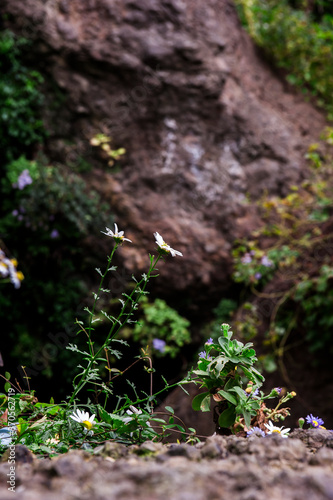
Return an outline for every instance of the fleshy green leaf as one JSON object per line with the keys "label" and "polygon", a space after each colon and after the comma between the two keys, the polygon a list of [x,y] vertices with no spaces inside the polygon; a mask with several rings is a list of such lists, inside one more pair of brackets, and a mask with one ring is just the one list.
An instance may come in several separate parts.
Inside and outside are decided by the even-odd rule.
{"label": "fleshy green leaf", "polygon": [[208,409],[209,410],[202,410],[202,406],[201,408],[204,399],[208,396],[210,400],[210,395],[208,392],[204,392],[204,393],[199,394],[196,396],[194,398],[192,402],[192,408],[197,411],[201,410],[204,411],[208,411],[210,410],[210,406]]}
{"label": "fleshy green leaf", "polygon": [[236,406],[237,405],[237,401],[235,397],[229,393],[223,390],[219,390],[218,393],[219,394],[221,395],[227,400],[231,403]]}
{"label": "fleshy green leaf", "polygon": [[230,406],[230,407],[223,411],[219,417],[218,422],[219,426],[225,428],[229,428],[234,424],[236,416],[235,410],[234,406]]}

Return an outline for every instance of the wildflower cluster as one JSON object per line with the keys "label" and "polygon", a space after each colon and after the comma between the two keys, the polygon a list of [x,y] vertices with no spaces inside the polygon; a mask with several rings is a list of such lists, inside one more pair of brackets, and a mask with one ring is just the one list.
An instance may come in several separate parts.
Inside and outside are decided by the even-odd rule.
{"label": "wildflower cluster", "polygon": [[[115,342],[126,345],[126,341],[118,337],[120,330],[128,323],[135,323],[133,316],[138,307],[140,299],[145,297],[147,284],[151,278],[156,277],[157,263],[167,255],[178,256],[183,254],[167,245],[159,233],[155,233],[158,252],[157,256],[149,255],[150,263],[148,272],[143,274],[140,281],[133,278],[134,282],[131,293],[123,293],[123,298],[119,299],[121,306],[119,314],[115,317],[97,309],[97,303],[102,293],[110,293],[103,286],[104,279],[117,268],[111,264],[114,253],[124,242],[131,242],[115,223],[113,231],[107,227],[104,234],[114,239],[114,246],[108,258],[104,274],[100,269],[96,269],[101,278],[97,293],[93,293],[94,300],[92,308],[85,309],[88,313],[88,321],[86,326],[82,321],[75,321],[79,326],[79,334],[84,333],[87,347],[82,349],[75,344],[68,344],[67,349],[82,355],[83,361],[73,382],[73,392],[66,402],[58,405],[52,400],[48,403],[39,403],[30,388],[27,395],[16,386],[16,394],[11,397],[17,418],[16,433],[13,437],[8,435],[8,428],[4,427],[0,432],[0,449],[15,442],[24,444],[32,450],[52,454],[68,451],[69,447],[82,444],[89,439],[88,448],[95,446],[104,440],[119,440],[124,443],[142,442],[148,439],[163,439],[172,428],[182,436],[189,436],[195,440],[195,429],[186,429],[181,425],[176,423],[172,408],[167,407],[168,423],[153,412],[153,404],[158,394],[179,384],[170,385],[164,378],[165,386],[153,395],[152,375],[154,371],[149,353],[145,348],[130,366],[121,371],[113,365],[114,360],[121,358],[122,353],[113,347]],[[133,394],[131,398],[127,393],[116,397],[113,391],[115,379],[134,365],[141,361],[149,375],[149,393],[140,388],[140,394],[133,382],[126,380]],[[95,344],[95,323],[99,321],[102,314],[112,324],[103,343]],[[152,349],[162,352],[168,349],[167,341],[156,337],[151,339]],[[89,398],[83,410],[79,398],[87,388],[94,401]],[[7,259],[1,250],[1,274],[3,269],[15,264]],[[5,391],[11,390],[10,374],[6,372],[5,376],[0,376],[6,380]],[[0,394],[0,407],[4,405],[8,399],[5,394]],[[110,396],[113,396],[110,412],[106,409]],[[29,385],[29,376],[25,377]],[[103,403],[98,402],[103,398]]]}
{"label": "wildflower cluster", "polygon": [[18,264],[16,259],[11,259],[7,258],[3,250],[2,251],[0,247],[0,277],[5,281],[9,281],[13,284],[16,289],[20,288],[21,282],[24,278],[23,272],[17,270],[17,266]]}
{"label": "wildflower cluster", "polygon": [[[232,338],[232,333],[228,324],[221,324],[222,335],[215,343],[211,337],[205,344],[205,350],[200,352],[197,368],[192,370],[189,375],[190,380],[206,388],[206,392],[201,393],[193,399],[192,406],[194,410],[210,411],[211,402],[215,402],[214,411],[214,419],[216,426],[216,431],[223,434],[227,430],[242,436],[250,435],[260,430],[259,434],[267,434],[278,433],[287,438],[290,429],[285,429],[275,426],[274,423],[285,419],[289,414],[289,408],[279,408],[285,403],[296,395],[293,391],[283,396],[282,389],[278,387],[271,390],[267,396],[260,390],[265,378],[255,369],[254,364],[257,360],[255,351],[252,347],[252,343],[244,344]],[[279,398],[278,404],[272,409],[266,407],[266,399]],[[248,382],[244,385],[246,378]]]}
{"label": "wildflower cluster", "polygon": [[326,427],[324,427],[324,421],[322,418],[318,417],[314,417],[313,414],[308,414],[305,419],[303,417],[299,418],[298,424],[299,423],[299,428],[303,428],[305,421],[309,426],[309,428],[322,429],[326,430]]}
{"label": "wildflower cluster", "polygon": [[298,256],[298,252],[291,249],[286,245],[284,245],[280,248],[273,248],[267,251],[267,253],[260,249],[253,243],[251,249],[248,249],[246,244],[242,244],[233,250],[234,264],[234,272],[233,277],[236,282],[241,282],[247,285],[252,285],[263,284],[272,278],[277,269],[288,264]]}

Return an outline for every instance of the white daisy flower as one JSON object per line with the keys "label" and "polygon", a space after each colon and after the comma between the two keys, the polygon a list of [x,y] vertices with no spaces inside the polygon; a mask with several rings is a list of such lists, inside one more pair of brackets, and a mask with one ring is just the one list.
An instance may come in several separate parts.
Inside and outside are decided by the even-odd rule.
{"label": "white daisy flower", "polygon": [[88,412],[84,412],[78,409],[69,417],[71,418],[85,427],[85,432],[90,431],[94,424],[94,420],[95,414],[91,415],[90,417]]}
{"label": "white daisy flower", "polygon": [[133,242],[129,239],[124,237],[124,231],[118,231],[118,227],[116,223],[114,223],[115,229],[114,233],[111,229],[110,229],[106,227],[106,232],[100,231],[104,234],[108,236],[113,237],[116,242],[121,243],[124,241],[126,241]]}
{"label": "white daisy flower", "polygon": [[130,417],[126,417],[122,420],[126,423],[130,422],[131,421],[133,417],[131,417],[135,414],[137,415],[142,414],[142,410],[139,410],[132,405],[130,405],[130,410],[127,410],[126,413],[131,416]]}
{"label": "white daisy flower", "polygon": [[50,438],[46,440],[45,444],[50,445],[55,445],[59,443],[60,442],[60,438],[58,437],[53,437],[55,438]]}
{"label": "white daisy flower", "polygon": [[[134,416],[137,415],[141,415],[143,410],[135,408],[133,405],[130,405],[130,409],[125,412],[129,415],[129,417],[125,417],[123,420],[126,424],[133,420]],[[150,423],[148,422],[147,421],[147,425],[150,426]]]}
{"label": "white daisy flower", "polygon": [[154,234],[156,241],[155,240],[156,243],[160,249],[161,253],[171,254],[172,258],[173,257],[177,255],[182,256],[184,255],[180,252],[170,247],[163,239],[161,235],[157,232],[154,233]]}
{"label": "white daisy flower", "polygon": [[269,435],[272,434],[276,433],[281,435],[284,438],[288,438],[288,435],[290,431],[290,428],[287,428],[283,429],[283,425],[281,428],[276,426],[275,426],[270,420],[268,424],[265,423],[265,425],[268,430],[267,434]]}

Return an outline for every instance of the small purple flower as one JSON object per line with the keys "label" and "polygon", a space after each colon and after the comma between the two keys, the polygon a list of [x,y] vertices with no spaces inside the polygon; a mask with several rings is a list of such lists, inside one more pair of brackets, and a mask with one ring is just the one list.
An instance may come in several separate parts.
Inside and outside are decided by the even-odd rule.
{"label": "small purple flower", "polygon": [[211,358],[205,351],[201,351],[199,354],[199,358],[208,360],[212,360],[212,356]]}
{"label": "small purple flower", "polygon": [[272,261],[266,256],[264,255],[261,260],[261,264],[266,267],[272,267],[274,265]]}
{"label": "small purple flower", "polygon": [[259,437],[260,436],[264,437],[266,436],[265,432],[261,429],[259,427],[255,426],[249,431],[247,431],[247,437],[252,436],[250,435],[255,435]]}
{"label": "small purple flower", "polygon": [[315,417],[311,414],[309,414],[306,418],[306,422],[313,427],[316,428],[323,426],[324,422],[323,419],[319,418],[320,417]]}
{"label": "small purple flower", "polygon": [[16,217],[17,217],[19,213],[18,210],[17,211],[16,209],[12,211],[12,215]]}
{"label": "small purple flower", "polygon": [[212,345],[213,343],[213,338],[211,337],[204,343],[207,345]]}
{"label": "small purple flower", "polygon": [[50,232],[50,237],[53,239],[58,238],[60,236],[58,231],[57,229],[53,229],[51,233]]}
{"label": "small purple flower", "polygon": [[13,187],[23,190],[27,185],[32,184],[33,181],[31,177],[28,169],[26,169],[22,171],[22,172],[19,176],[17,182],[18,183],[13,184]]}
{"label": "small purple flower", "polygon": [[256,272],[254,276],[256,278],[254,279],[260,280],[262,276],[263,275],[259,272]]}
{"label": "small purple flower", "polygon": [[274,390],[278,393],[276,394],[281,395],[282,389],[281,387],[275,387]]}
{"label": "small purple flower", "polygon": [[252,258],[250,254],[251,253],[245,253],[245,255],[241,258],[241,262],[244,264],[248,264],[252,262]]}
{"label": "small purple flower", "polygon": [[153,347],[154,349],[163,353],[165,349],[166,343],[165,341],[161,339],[156,338],[154,339],[153,340]]}

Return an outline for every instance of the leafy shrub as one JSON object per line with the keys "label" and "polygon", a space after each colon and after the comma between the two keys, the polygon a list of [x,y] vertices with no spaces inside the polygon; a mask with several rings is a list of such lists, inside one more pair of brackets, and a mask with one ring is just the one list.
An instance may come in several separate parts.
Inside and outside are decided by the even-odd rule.
{"label": "leafy shrub", "polygon": [[267,55],[273,58],[277,64],[288,71],[288,81],[308,91],[316,97],[319,105],[325,106],[329,114],[329,118],[333,119],[333,54],[331,49],[333,38],[333,14],[329,9],[317,22],[309,12],[300,9],[293,9],[287,0],[236,0],[236,4],[239,8],[240,16],[251,36],[258,45],[263,48]]}
{"label": "leafy shrub", "polygon": [[[1,187],[0,210],[5,214],[0,221],[0,235],[13,255],[19,260],[25,278],[24,284],[19,291],[10,289],[0,296],[0,316],[3,327],[9,337],[16,340],[14,352],[21,364],[27,364],[33,352],[42,350],[47,331],[66,331],[73,323],[73,313],[88,291],[83,276],[88,262],[82,242],[97,227],[103,227],[111,222],[107,216],[108,210],[95,191],[89,190],[83,179],[63,166],[51,166],[39,161],[30,161],[22,156],[7,165]],[[19,182],[23,175],[32,181],[20,189]],[[44,373],[52,374],[49,363],[45,368]],[[69,358],[68,353],[61,352],[62,359]],[[12,307],[19,301],[21,307]],[[76,316],[80,317],[81,312],[77,311]]]}
{"label": "leafy shrub", "polygon": [[165,355],[169,355],[173,358],[178,354],[181,347],[185,344],[190,342],[191,338],[189,329],[190,323],[188,320],[182,317],[162,299],[156,299],[151,304],[145,296],[141,303],[143,311],[143,317],[135,326],[133,330],[133,339],[138,342],[144,347],[148,347],[153,354],[158,356]]}
{"label": "leafy shrub", "polygon": [[[234,252],[234,280],[247,286],[246,302],[243,306],[242,313],[238,312],[235,324],[240,326],[239,335],[243,334],[246,324],[250,329],[252,338],[264,328],[268,328],[267,337],[270,347],[281,362],[288,339],[293,338],[298,343],[306,342],[309,351],[318,353],[324,359],[332,350],[331,342],[333,278],[331,262],[333,241],[332,224],[333,205],[330,193],[332,188],[331,174],[332,170],[332,159],[328,156],[324,161],[316,152],[316,147],[311,146],[308,156],[313,168],[311,177],[298,188],[294,187],[291,193],[283,199],[274,197],[262,199],[259,204],[266,225],[254,233],[249,240],[238,242]],[[274,360],[269,353],[266,359],[260,359],[270,371],[276,368]],[[262,268],[263,256],[267,265]],[[326,139],[330,141],[330,130]]]}
{"label": "leafy shrub", "polygon": [[43,141],[45,134],[43,123],[40,117],[40,109],[43,103],[43,97],[39,90],[43,80],[40,73],[25,66],[22,60],[22,52],[28,49],[29,43],[26,39],[18,38],[11,32],[7,30],[0,32],[0,71],[1,75],[0,84],[0,156],[6,161],[10,161],[19,157],[23,152],[27,153],[33,145]]}

